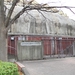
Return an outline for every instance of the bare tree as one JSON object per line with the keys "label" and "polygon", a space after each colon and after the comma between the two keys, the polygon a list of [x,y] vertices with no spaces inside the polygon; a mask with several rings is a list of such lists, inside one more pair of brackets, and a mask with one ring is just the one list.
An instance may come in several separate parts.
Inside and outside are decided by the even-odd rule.
{"label": "bare tree", "polygon": [[[10,27],[15,21],[17,19],[27,10],[31,10],[35,9],[39,11],[39,10],[49,12],[49,9],[56,8],[67,8],[74,13],[71,9],[71,8],[75,8],[75,7],[63,6],[45,6],[48,4],[33,4],[31,3],[35,0],[26,1],[28,0],[23,0],[23,8],[15,17],[11,19],[11,16],[16,5],[19,1],[20,0],[14,0],[12,1],[12,5],[11,8],[10,8],[8,13],[6,17],[5,14],[5,9],[4,4],[4,0],[0,0],[0,60],[7,61],[7,34],[8,30]],[[58,12],[58,11],[57,10],[57,12]]]}

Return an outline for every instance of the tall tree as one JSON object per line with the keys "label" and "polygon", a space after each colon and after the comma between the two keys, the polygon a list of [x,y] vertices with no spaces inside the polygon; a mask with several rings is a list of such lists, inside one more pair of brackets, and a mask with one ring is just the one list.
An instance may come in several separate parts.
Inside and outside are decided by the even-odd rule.
{"label": "tall tree", "polygon": [[5,17],[5,13],[4,4],[4,0],[0,0],[0,60],[7,61],[7,38],[6,33],[7,35],[7,30],[6,29],[9,24],[11,16],[11,15],[16,4],[19,0],[13,0],[12,6],[9,11],[7,17]]}
{"label": "tall tree", "polygon": [[[5,16],[5,11],[4,0],[0,0],[0,60],[7,61],[7,34],[8,30],[13,23],[14,23],[16,19],[20,17],[20,14],[21,16],[24,12],[24,11],[28,10],[37,9],[35,10],[47,11],[49,9],[54,8],[67,8],[73,12],[74,13],[70,8],[75,8],[75,7],[59,6],[50,6],[52,7],[48,6],[49,7],[44,6],[47,4],[34,4],[33,6],[32,2],[35,0],[26,1],[28,0],[23,0],[23,5],[24,3],[23,7],[24,6],[22,10],[16,15],[15,16],[15,17],[11,19],[11,16],[16,5],[19,1],[20,0],[12,0],[12,5],[8,12],[7,16]],[[57,11],[53,13],[59,12]],[[11,0],[9,0],[9,1],[10,1]],[[49,12],[50,11],[48,11],[48,12]],[[46,9],[47,9],[47,10],[46,10]]]}
{"label": "tall tree", "polygon": [[0,60],[7,60],[7,52],[6,45],[6,41],[5,30],[4,32],[5,28],[5,24],[4,21],[5,23],[4,10],[4,0],[0,0]]}

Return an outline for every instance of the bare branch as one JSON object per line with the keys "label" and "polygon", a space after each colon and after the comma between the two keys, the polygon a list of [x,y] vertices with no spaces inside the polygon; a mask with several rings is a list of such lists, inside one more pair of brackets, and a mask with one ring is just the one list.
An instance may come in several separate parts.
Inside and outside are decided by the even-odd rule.
{"label": "bare branch", "polygon": [[38,4],[36,7],[32,7],[32,9],[34,9],[43,11],[56,13],[59,11],[51,11],[48,9],[57,8],[66,8],[70,10],[74,15],[75,13],[71,8],[75,8],[74,6],[50,6],[46,7],[48,6],[44,7],[46,6],[40,6],[42,5],[38,6]]}
{"label": "bare branch", "polygon": [[26,8],[30,7],[28,6],[27,6],[23,8],[13,19],[11,19],[10,23],[13,24],[15,20],[21,16],[27,9]]}
{"label": "bare branch", "polygon": [[5,24],[6,28],[9,24],[10,18],[12,14],[15,7],[19,0],[13,0],[12,6],[11,7],[6,18]]}
{"label": "bare branch", "polygon": [[35,19],[37,19],[35,17],[28,13],[28,11],[26,11],[26,13]]}
{"label": "bare branch", "polygon": [[[66,8],[70,10],[74,15],[75,13],[71,8],[75,8],[74,6],[51,6],[49,7],[42,7],[45,8],[49,9],[52,8]],[[45,9],[45,11],[46,11],[46,10]]]}
{"label": "bare branch", "polygon": [[41,7],[44,8],[50,8],[48,9],[53,8],[75,8],[75,6],[47,6],[49,7],[45,6],[47,7]]}
{"label": "bare branch", "polygon": [[[46,7],[42,7],[41,5],[38,5],[34,6],[27,6],[22,9],[10,22],[12,24],[14,21],[15,20],[21,16],[19,15],[21,15],[27,10],[31,10],[36,9],[37,10],[46,11],[46,9],[57,8],[67,8],[71,10],[72,11],[70,8],[75,8],[75,7],[63,6],[54,6]],[[49,12],[51,12],[50,10]]]}
{"label": "bare branch", "polygon": [[69,9],[74,15],[75,13],[71,8],[66,8]]}
{"label": "bare branch", "polygon": [[[51,10],[50,11],[48,9],[52,9],[52,8],[66,8],[68,9],[75,14],[71,9],[71,8],[75,8],[75,7],[72,7],[72,6],[45,6],[46,4],[41,5],[41,4],[32,5],[33,4],[27,5],[13,19],[12,18],[10,22],[7,21],[10,20],[10,16],[11,16],[12,12],[11,12],[10,16],[8,15],[7,19],[8,18],[6,22],[6,27],[8,28],[6,30],[8,30],[10,27],[15,22],[16,19],[19,18],[26,10],[32,10],[35,9],[35,10],[38,10],[38,11],[41,10],[41,11],[48,11],[48,12],[51,12]],[[31,2],[30,3],[32,3],[33,2],[33,0],[31,0]],[[40,12],[44,16],[42,13]],[[14,8],[14,7],[13,7]],[[12,10],[13,11],[13,10]],[[53,12],[54,13],[54,12]],[[8,25],[9,24],[9,25]]]}
{"label": "bare branch", "polygon": [[[48,19],[51,23],[50,19],[47,18],[42,12],[38,10],[38,11],[45,19],[46,21]],[[47,12],[47,11],[46,10],[46,12]]]}
{"label": "bare branch", "polygon": [[15,21],[17,19],[27,10],[26,8],[30,7],[28,6],[24,7],[12,20],[11,18],[11,21],[9,23],[9,24],[6,29],[6,33],[10,27]]}
{"label": "bare branch", "polygon": [[45,15],[40,11],[38,9],[39,14],[40,12],[42,16],[46,19]]}
{"label": "bare branch", "polygon": [[30,0],[28,3],[29,5],[33,3],[32,2],[35,0]]}

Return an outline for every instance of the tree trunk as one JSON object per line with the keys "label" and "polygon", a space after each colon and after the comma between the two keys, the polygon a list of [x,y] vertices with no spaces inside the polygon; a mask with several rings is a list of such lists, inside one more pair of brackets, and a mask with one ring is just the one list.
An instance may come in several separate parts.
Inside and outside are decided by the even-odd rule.
{"label": "tree trunk", "polygon": [[[7,53],[6,40],[5,35],[3,31],[4,28],[2,27],[1,26],[2,23],[0,23],[0,60],[5,61],[7,61]],[[0,20],[0,22],[1,22],[1,21]]]}
{"label": "tree trunk", "polygon": [[0,60],[5,61],[7,61],[7,52],[6,41],[5,30],[4,32],[5,28],[5,26],[4,22],[5,24],[4,15],[4,0],[0,0]]}

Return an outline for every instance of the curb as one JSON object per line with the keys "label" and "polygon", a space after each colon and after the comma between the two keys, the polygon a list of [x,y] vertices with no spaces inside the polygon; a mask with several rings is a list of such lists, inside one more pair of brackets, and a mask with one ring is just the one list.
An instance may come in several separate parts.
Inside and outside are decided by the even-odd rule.
{"label": "curb", "polygon": [[25,75],[30,75],[26,68],[24,67],[23,66],[22,71],[24,74]]}
{"label": "curb", "polygon": [[17,64],[19,70],[25,74],[23,75],[30,75],[28,71],[27,70],[24,65],[19,62],[15,62],[15,64]]}

